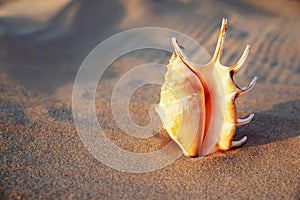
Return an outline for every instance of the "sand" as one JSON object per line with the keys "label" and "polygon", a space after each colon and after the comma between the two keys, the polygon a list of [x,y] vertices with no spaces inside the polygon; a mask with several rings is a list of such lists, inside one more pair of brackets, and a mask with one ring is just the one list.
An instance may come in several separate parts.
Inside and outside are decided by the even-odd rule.
{"label": "sand", "polygon": [[[47,3],[41,3],[37,13],[30,12],[23,6],[22,12],[12,10],[19,5],[26,5],[25,0],[1,1],[0,14],[0,156],[0,199],[151,199],[300,199],[300,127],[299,123],[300,119],[300,41],[298,37],[300,32],[300,1],[277,1],[271,4],[267,0],[223,1],[173,1],[169,0],[145,1],[132,0],[126,1],[53,1],[53,9],[46,9]],[[198,41],[211,55],[215,47],[218,31],[222,17],[227,17],[229,23],[222,63],[230,66],[236,62],[247,44],[251,44],[251,52],[244,68],[235,78],[240,85],[246,85],[254,76],[258,76],[258,82],[254,89],[237,101],[238,115],[242,117],[255,112],[255,118],[250,124],[238,127],[235,138],[248,137],[247,142],[241,147],[224,152],[218,152],[207,157],[189,158],[182,156],[164,168],[149,173],[131,173],[119,171],[105,165],[90,154],[79,136],[73,121],[72,110],[72,90],[75,77],[80,65],[89,52],[100,42],[121,31],[136,27],[153,26],[165,27],[185,33]],[[112,90],[119,79],[129,70],[140,64],[152,62],[167,64],[170,53],[150,49],[131,52],[117,59],[104,73],[105,77],[99,83],[96,95],[96,107],[98,120],[105,131],[107,138],[123,149],[140,153],[155,151],[169,143],[170,139],[164,130],[159,131],[154,137],[143,139],[129,136],[117,126],[112,114],[110,102]],[[140,125],[147,125],[150,121],[148,111],[151,105],[158,102],[160,87],[156,85],[147,85],[137,90],[132,97],[129,110],[134,122]],[[38,17],[43,9],[48,11],[42,19]]]}

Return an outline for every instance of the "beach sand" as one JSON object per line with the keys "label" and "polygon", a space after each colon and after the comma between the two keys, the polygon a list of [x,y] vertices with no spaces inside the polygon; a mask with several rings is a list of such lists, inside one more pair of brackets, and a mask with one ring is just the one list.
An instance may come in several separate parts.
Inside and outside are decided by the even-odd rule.
{"label": "beach sand", "polygon": [[[264,0],[224,1],[157,0],[153,1],[124,0],[116,1],[53,1],[53,9],[47,10],[48,3],[37,4],[37,14],[27,7],[23,0],[1,1],[0,8],[0,184],[0,199],[152,199],[300,199],[300,193],[300,95],[300,1],[269,1]],[[247,134],[248,140],[243,146],[224,152],[218,152],[207,157],[189,158],[182,156],[164,168],[149,173],[131,173],[119,171],[103,164],[88,151],[78,134],[72,117],[72,92],[74,80],[81,63],[91,50],[102,41],[115,34],[128,29],[147,26],[168,28],[184,33],[199,42],[209,54],[213,54],[222,17],[227,17],[229,22],[224,51],[221,62],[229,66],[234,64],[239,58],[247,44],[251,45],[250,54],[243,69],[235,78],[239,85],[246,85],[254,76],[258,76],[258,82],[253,90],[237,100],[238,116],[243,117],[250,113],[255,113],[254,120],[249,124],[237,128],[235,139],[240,139]],[[113,117],[110,104],[112,91],[118,80],[131,69],[139,65],[151,62],[166,64],[172,53],[151,49],[131,52],[115,60],[104,73],[104,77],[98,84],[95,102],[98,120],[108,139],[123,149],[139,153],[145,153],[158,150],[171,141],[164,130],[159,131],[154,137],[143,139],[129,136],[119,128]],[[160,85],[147,85],[138,89],[131,98],[129,109],[133,122],[143,126],[151,122],[148,113],[151,105],[159,101]],[[34,0],[27,1],[32,4]]]}

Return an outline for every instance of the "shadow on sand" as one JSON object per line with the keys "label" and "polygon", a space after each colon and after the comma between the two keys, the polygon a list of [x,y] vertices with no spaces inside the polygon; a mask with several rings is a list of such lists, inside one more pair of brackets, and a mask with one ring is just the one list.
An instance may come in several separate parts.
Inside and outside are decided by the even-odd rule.
{"label": "shadow on sand", "polygon": [[[119,21],[123,18],[124,12],[121,5],[113,1],[107,0],[101,1],[93,0],[89,1],[79,0],[74,0],[69,3],[45,24],[43,28],[26,34],[19,33],[15,28],[8,26],[9,21],[13,20],[17,23],[23,23],[22,19],[12,19],[0,18],[0,30],[4,31],[0,38],[0,53],[1,69],[18,82],[32,90],[43,93],[50,93],[57,88],[74,80],[77,71],[81,63],[89,52],[100,42],[114,34],[120,31],[118,27]],[[76,11],[69,26],[65,27],[64,22],[70,13]],[[27,21],[26,23],[32,23]]]}
{"label": "shadow on sand", "polygon": [[236,134],[238,138],[242,137],[243,135],[247,135],[248,139],[244,146],[257,146],[266,144],[282,140],[293,137],[300,136],[300,114],[299,116],[300,110],[300,100],[294,100],[296,101],[291,101],[275,105],[272,109],[256,113],[255,112],[255,117],[253,121],[247,125],[238,127]]}

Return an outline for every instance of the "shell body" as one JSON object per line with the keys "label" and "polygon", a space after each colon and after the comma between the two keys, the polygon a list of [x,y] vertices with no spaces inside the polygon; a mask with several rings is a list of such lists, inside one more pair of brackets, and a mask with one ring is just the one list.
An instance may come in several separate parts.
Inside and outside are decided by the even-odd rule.
{"label": "shell body", "polygon": [[246,140],[246,136],[238,141],[233,141],[233,138],[236,126],[245,124],[250,122],[255,114],[251,114],[244,119],[237,119],[235,101],[236,98],[252,89],[257,80],[256,76],[248,86],[241,88],[237,86],[233,79],[233,75],[237,73],[241,68],[249,52],[249,44],[246,48],[239,61],[234,65],[230,67],[225,66],[220,63],[220,58],[224,42],[227,20],[223,19],[216,50],[211,61],[206,66],[198,66],[190,61],[174,37],[172,43],[174,48],[174,52],[169,62],[167,71],[165,75],[165,82],[161,89],[160,101],[156,109],[163,123],[163,126],[167,131],[169,135],[181,148],[185,156],[192,157],[201,156],[205,156],[219,150],[227,150],[233,147],[242,145]]}

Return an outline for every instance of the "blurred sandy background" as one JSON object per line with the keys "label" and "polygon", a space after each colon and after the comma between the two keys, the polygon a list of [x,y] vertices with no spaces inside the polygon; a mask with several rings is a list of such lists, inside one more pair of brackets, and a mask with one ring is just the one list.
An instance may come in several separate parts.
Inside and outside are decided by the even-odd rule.
{"label": "blurred sandy background", "polygon": [[[0,199],[33,199],[40,198],[79,199],[117,199],[249,199],[300,199],[300,136],[300,87],[300,2],[296,0],[244,0],[240,1],[228,0],[195,1],[189,0],[121,0],[117,1],[105,0],[100,1],[94,0],[0,0],[0,178]],[[248,142],[240,148],[202,158],[190,159],[183,157],[161,170],[143,174],[133,174],[121,172],[110,168],[97,161],[85,148],[79,138],[72,120],[71,98],[73,82],[80,65],[89,52],[99,43],[112,35],[131,28],[150,26],[169,28],[185,33],[199,42],[211,55],[216,43],[220,24],[222,17],[227,17],[229,23],[222,62],[229,66],[236,62],[247,44],[251,44],[251,51],[245,66],[236,79],[241,86],[247,84],[254,76],[258,76],[258,82],[253,91],[237,101],[239,114],[241,117],[253,112],[257,115],[252,123],[238,128],[236,137],[248,136]],[[119,129],[113,119],[110,107],[110,96],[114,85],[125,72],[139,64],[154,62],[167,64],[170,53],[150,49],[132,52],[116,60],[105,72],[105,77],[99,84],[97,91],[97,112],[100,124],[105,127],[106,134],[110,139],[124,149],[137,152],[153,151],[163,146],[170,141],[165,132],[161,131],[158,136],[148,139],[136,139],[128,136]],[[148,112],[150,105],[158,101],[160,87],[156,85],[139,88],[131,99],[130,110],[133,119],[137,124],[144,125],[149,124]]]}

